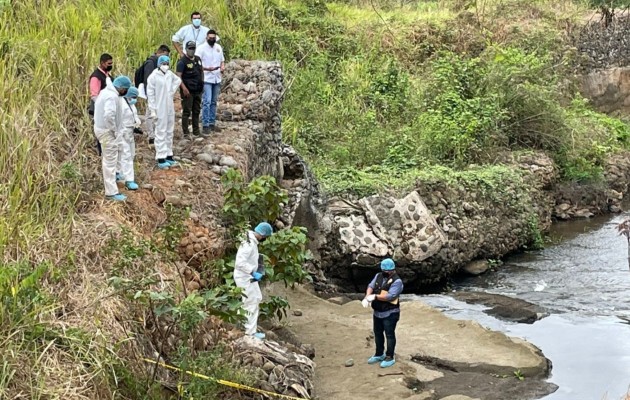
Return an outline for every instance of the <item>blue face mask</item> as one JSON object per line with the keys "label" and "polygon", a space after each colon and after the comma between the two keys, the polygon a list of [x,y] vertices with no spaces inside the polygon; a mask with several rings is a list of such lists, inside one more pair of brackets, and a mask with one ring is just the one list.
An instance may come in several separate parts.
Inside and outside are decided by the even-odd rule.
{"label": "blue face mask", "polygon": [[137,99],[133,98],[134,99],[130,99],[129,102],[130,105],[135,105],[137,103]]}
{"label": "blue face mask", "polygon": [[200,27],[201,25],[201,19],[192,19],[192,23],[194,26],[195,27]]}

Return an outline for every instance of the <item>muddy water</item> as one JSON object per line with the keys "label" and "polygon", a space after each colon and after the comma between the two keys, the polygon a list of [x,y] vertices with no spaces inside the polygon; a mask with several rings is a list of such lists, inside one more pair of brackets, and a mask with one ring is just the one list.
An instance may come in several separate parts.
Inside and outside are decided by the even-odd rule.
{"label": "muddy water", "polygon": [[630,276],[626,239],[618,235],[615,226],[630,214],[620,216],[557,224],[550,235],[553,241],[542,251],[530,252],[509,258],[497,270],[476,278],[464,278],[456,283],[455,290],[484,291],[517,297],[547,308],[551,315],[531,325],[502,322],[482,313],[483,306],[467,305],[444,295],[420,296],[419,300],[442,309],[453,318],[473,319],[488,327],[524,338],[538,346],[553,363],[552,375],[549,380],[559,386],[558,391],[544,398],[550,400],[620,400],[630,387]]}

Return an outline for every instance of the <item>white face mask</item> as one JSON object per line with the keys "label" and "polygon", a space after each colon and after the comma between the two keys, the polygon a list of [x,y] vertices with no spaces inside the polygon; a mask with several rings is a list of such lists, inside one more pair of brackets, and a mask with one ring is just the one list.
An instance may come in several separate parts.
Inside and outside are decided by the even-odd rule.
{"label": "white face mask", "polygon": [[170,68],[170,66],[165,64],[166,65],[161,65],[160,68],[162,72],[166,73]]}

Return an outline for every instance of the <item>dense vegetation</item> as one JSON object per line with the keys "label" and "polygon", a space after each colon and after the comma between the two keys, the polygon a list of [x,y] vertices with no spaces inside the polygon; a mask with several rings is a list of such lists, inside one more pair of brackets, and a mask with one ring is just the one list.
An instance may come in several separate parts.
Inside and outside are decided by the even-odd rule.
{"label": "dense vegetation", "polygon": [[330,191],[353,191],[363,194],[381,189],[384,181],[388,187],[409,185],[418,175],[435,174],[437,165],[459,170],[472,165],[489,165],[496,161],[501,152],[541,150],[551,155],[560,166],[563,177],[568,180],[591,181],[600,179],[605,155],[627,146],[630,133],[627,123],[592,111],[569,79],[574,70],[576,55],[567,35],[566,27],[577,20],[583,11],[579,5],[572,3],[490,1],[446,3],[417,2],[381,2],[379,9],[352,1],[323,7],[318,2],[287,9],[281,20],[293,21],[296,50],[284,47],[278,53],[297,53],[313,34],[304,30],[304,26],[316,25],[317,39],[306,52],[304,66],[296,75],[286,105],[284,130],[287,138],[309,156],[318,174]]}
{"label": "dense vegetation", "polygon": [[[101,193],[98,166],[88,152],[92,131],[85,110],[87,103],[86,80],[102,52],[114,54],[116,73],[130,74],[160,43],[170,43],[171,34],[188,20],[191,10],[202,11],[206,24],[218,29],[228,58],[278,59],[283,62],[287,83],[283,125],[285,140],[295,145],[309,160],[329,191],[366,193],[409,185],[418,177],[445,175],[499,177],[503,168],[492,165],[502,151],[544,150],[554,157],[567,180],[598,180],[605,155],[628,146],[630,131],[623,121],[594,112],[576,91],[570,80],[575,56],[566,38],[566,27],[579,22],[588,5],[570,1],[464,0],[422,1],[398,0],[346,0],[328,3],[318,0],[227,0],[223,2],[118,0],[95,3],[82,0],[0,0],[0,144],[4,150],[0,155],[0,303],[0,397],[9,396],[8,387],[28,398],[113,398],[120,395],[114,385],[134,371],[114,368],[125,343],[109,343],[99,320],[81,321],[90,327],[78,330],[76,317],[87,309],[67,310],[62,303],[76,289],[68,276],[78,272],[93,279],[102,279],[98,269],[105,261],[93,255],[93,248],[85,244],[85,253],[64,245],[80,223],[77,213],[84,209],[91,193]],[[53,375],[56,381],[80,383],[81,387],[49,386]],[[162,298],[177,310],[184,299]],[[280,302],[265,309],[272,314],[284,305]],[[137,299],[149,299],[152,293],[143,291]],[[129,252],[144,248],[135,242]],[[93,238],[98,238],[98,230],[89,228]],[[296,263],[281,267],[291,272]]]}

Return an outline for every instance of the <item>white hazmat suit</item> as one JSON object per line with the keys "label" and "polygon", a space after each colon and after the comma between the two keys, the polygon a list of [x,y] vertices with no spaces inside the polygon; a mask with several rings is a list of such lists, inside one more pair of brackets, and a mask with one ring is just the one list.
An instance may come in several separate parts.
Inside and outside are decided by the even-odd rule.
{"label": "white hazmat suit", "polygon": [[156,159],[164,159],[169,156],[173,156],[173,138],[175,121],[174,96],[178,89],[181,83],[181,79],[170,70],[163,72],[160,68],[156,68],[148,78],[146,91],[147,93],[148,106],[155,122],[155,141]]}
{"label": "white hazmat suit", "polygon": [[259,314],[259,305],[262,300],[262,294],[258,282],[252,280],[252,274],[257,270],[259,257],[258,246],[258,242],[253,231],[248,231],[248,240],[243,241],[239,247],[236,255],[234,275],[235,284],[239,287],[243,289],[243,308],[247,313],[247,321],[245,324],[245,333],[248,335],[254,335],[257,330],[257,322]]}
{"label": "white hazmat suit", "polygon": [[118,165],[117,170],[120,172],[127,182],[131,182],[135,181],[134,167],[135,149],[134,128],[139,127],[141,123],[135,105],[129,104],[126,98],[120,97],[121,116],[122,114],[120,131],[119,135],[120,139],[119,146]]}
{"label": "white hazmat suit", "polygon": [[122,121],[121,97],[117,90],[109,80],[106,88],[100,92],[95,101],[94,120],[94,132],[102,147],[102,169],[105,192],[105,196],[113,196],[119,193],[116,181],[116,171],[120,139],[119,134]]}

